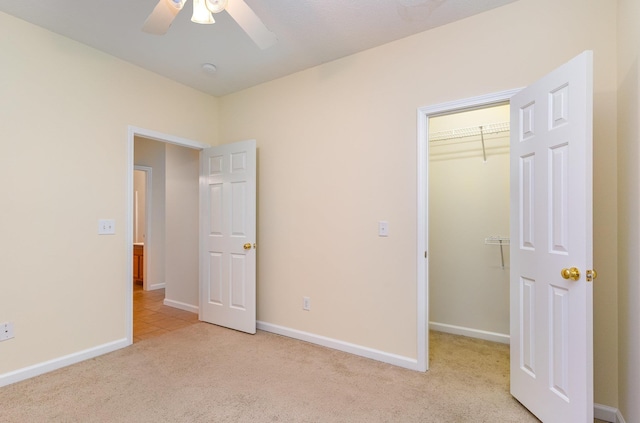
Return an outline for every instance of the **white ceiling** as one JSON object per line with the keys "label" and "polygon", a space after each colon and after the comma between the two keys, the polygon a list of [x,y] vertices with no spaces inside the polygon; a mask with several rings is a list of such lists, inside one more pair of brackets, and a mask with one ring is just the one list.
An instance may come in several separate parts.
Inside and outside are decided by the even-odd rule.
{"label": "white ceiling", "polygon": [[[166,35],[160,36],[143,33],[141,27],[158,0],[13,0],[0,2],[0,11],[7,13],[98,49],[196,89],[217,96],[228,94],[311,67],[504,5],[516,0],[244,0],[278,38],[278,43],[266,50],[260,50],[225,11],[215,15],[216,23],[212,25],[198,25],[190,21],[192,8],[190,1],[178,15]],[[212,63],[218,68],[214,75],[206,74],[201,67],[205,63]]]}

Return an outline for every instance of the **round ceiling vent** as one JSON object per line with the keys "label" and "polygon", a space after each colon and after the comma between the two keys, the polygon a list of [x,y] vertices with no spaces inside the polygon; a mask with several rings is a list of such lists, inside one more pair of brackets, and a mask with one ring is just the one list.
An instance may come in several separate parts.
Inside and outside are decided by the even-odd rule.
{"label": "round ceiling vent", "polygon": [[203,72],[209,75],[212,75],[216,73],[217,69],[218,68],[214,65],[210,63],[204,63],[202,66],[202,68]]}

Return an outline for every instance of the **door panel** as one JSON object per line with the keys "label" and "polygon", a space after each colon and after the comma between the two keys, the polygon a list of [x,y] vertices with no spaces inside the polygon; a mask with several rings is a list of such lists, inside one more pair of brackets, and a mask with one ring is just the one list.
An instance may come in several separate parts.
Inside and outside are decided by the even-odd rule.
{"label": "door panel", "polygon": [[522,277],[520,281],[520,305],[521,313],[519,319],[521,336],[520,341],[520,366],[523,371],[527,372],[530,376],[535,377],[536,372],[535,359],[535,320],[535,308],[536,286],[534,280]]}
{"label": "door panel", "polygon": [[551,253],[567,255],[569,250],[568,241],[568,174],[568,163],[569,149],[567,143],[558,146],[554,146],[549,149],[550,162],[549,207],[551,224],[549,228],[551,232],[549,239],[551,243],[550,248]]}
{"label": "door panel", "polygon": [[520,166],[520,176],[519,180],[520,188],[520,204],[521,212],[519,216],[520,223],[519,228],[520,232],[521,248],[533,251],[535,248],[534,240],[535,236],[534,208],[535,204],[534,198],[535,186],[534,169],[535,171],[535,155],[531,154],[520,158],[519,162]]}
{"label": "door panel", "polygon": [[[511,267],[511,393],[543,422],[573,423],[593,421],[593,406],[592,283],[585,280],[586,273],[592,266],[592,53],[585,52],[518,93],[511,100],[512,139],[511,144],[511,237]],[[563,278],[561,269],[579,268],[580,276],[577,280]]]}

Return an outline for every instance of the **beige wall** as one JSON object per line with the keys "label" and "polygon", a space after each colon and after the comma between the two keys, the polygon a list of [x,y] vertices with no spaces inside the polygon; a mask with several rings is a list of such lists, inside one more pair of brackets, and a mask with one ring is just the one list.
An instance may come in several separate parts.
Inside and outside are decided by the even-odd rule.
{"label": "beige wall", "polygon": [[[476,136],[429,142],[429,309],[429,322],[436,329],[449,330],[441,324],[464,328],[466,335],[480,337],[486,331],[504,335],[503,341],[508,341],[509,332],[509,244],[503,246],[505,268],[501,267],[500,247],[496,245],[485,245],[485,238],[492,236],[509,237],[509,131],[485,135],[486,162],[484,162],[481,137]],[[434,134],[441,131],[475,127],[482,125],[509,122],[509,105],[429,118],[429,133]]]}
{"label": "beige wall", "polygon": [[199,199],[198,195],[199,179],[199,151],[194,149],[167,144],[166,150],[166,281],[165,300],[170,301],[172,305],[184,306],[193,311],[198,307],[199,300],[198,279],[198,240],[199,214],[198,207]]}
{"label": "beige wall", "polygon": [[618,178],[620,196],[619,201],[619,223],[618,227],[619,239],[619,297],[618,307],[619,329],[619,407],[627,422],[640,421],[640,345],[640,223],[640,173],[638,164],[640,160],[640,75],[639,65],[640,45],[640,3],[636,0],[619,0],[618,5]]}
{"label": "beige wall", "polygon": [[[596,200],[594,214],[595,265],[601,275],[595,288],[595,400],[601,404],[617,404],[617,274],[616,203],[616,8],[608,0],[521,0],[498,9],[276,80],[220,99],[221,140],[227,142],[256,137],[259,151],[259,191],[258,320],[405,356],[416,357],[416,108],[524,86],[587,49],[595,50],[594,190]],[[390,237],[377,237],[378,220],[389,220]],[[311,296],[312,311],[302,312],[302,296]]]}
{"label": "beige wall", "polygon": [[145,242],[145,257],[147,273],[144,283],[145,289],[157,289],[165,287],[165,278],[166,236],[165,232],[166,198],[166,190],[165,186],[166,176],[166,151],[164,143],[140,137],[134,137],[134,164],[151,167],[151,200],[149,204],[151,213],[150,220],[150,232],[148,238]]}
{"label": "beige wall", "polygon": [[[60,36],[0,13],[0,50],[3,56],[0,71],[0,138],[2,146],[0,157],[0,194],[3,198],[0,236],[0,322],[10,321],[15,323],[15,339],[0,343],[0,375],[126,338],[126,293],[132,278],[126,271],[131,259],[126,253],[127,176],[127,126],[132,125],[212,144],[217,142],[218,101],[213,98]],[[97,223],[99,218],[113,218],[116,222],[116,235],[97,236]]]}

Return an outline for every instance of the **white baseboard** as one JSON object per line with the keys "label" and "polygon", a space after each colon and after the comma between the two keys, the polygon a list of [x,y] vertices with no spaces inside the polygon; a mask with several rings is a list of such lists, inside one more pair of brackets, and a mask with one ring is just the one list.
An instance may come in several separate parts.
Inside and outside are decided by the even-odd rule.
{"label": "white baseboard", "polygon": [[594,406],[594,418],[608,422],[613,423],[626,423],[620,412],[617,408],[595,403]]}
{"label": "white baseboard", "polygon": [[147,290],[151,290],[164,289],[165,287],[165,283],[156,283],[158,284],[153,284],[147,285]]}
{"label": "white baseboard", "polygon": [[386,363],[413,370],[418,370],[418,366],[417,359],[406,357],[350,343],[318,335],[284,327],[264,322],[258,321],[257,328],[261,330],[285,336],[291,338],[330,348]]}
{"label": "white baseboard", "polygon": [[168,299],[165,298],[163,301],[163,304],[168,306],[186,311],[198,314],[199,310],[199,308],[200,307],[189,304],[181,302]]}
{"label": "white baseboard", "polygon": [[65,367],[89,359],[123,348],[132,343],[125,338],[115,341],[74,353],[51,360],[6,373],[0,375],[0,387],[6,386],[27,379]]}
{"label": "white baseboard", "polygon": [[463,327],[441,323],[434,322],[430,322],[428,327],[432,330],[475,338],[492,341],[506,344],[510,344],[510,335]]}

